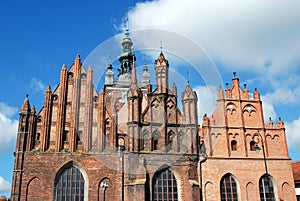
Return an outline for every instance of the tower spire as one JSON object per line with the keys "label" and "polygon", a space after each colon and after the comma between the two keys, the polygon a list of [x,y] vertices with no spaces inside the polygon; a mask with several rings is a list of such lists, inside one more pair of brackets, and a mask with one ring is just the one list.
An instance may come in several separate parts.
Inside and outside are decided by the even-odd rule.
{"label": "tower spire", "polygon": [[122,52],[119,56],[119,58],[118,58],[121,64],[119,69],[118,70],[119,74],[118,77],[122,75],[126,74],[130,72],[132,68],[132,61],[135,60],[134,53],[133,55],[132,49],[133,43],[130,37],[129,26],[128,20],[128,16],[127,15],[126,22],[126,26],[125,35],[123,39],[121,44],[123,48]]}

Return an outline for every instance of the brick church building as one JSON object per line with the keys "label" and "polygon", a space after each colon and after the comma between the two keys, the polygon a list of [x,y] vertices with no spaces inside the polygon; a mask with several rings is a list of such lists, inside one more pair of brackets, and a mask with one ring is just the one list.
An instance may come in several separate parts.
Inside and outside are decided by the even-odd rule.
{"label": "brick church building", "polygon": [[[30,104],[27,96],[20,110],[20,114],[14,165],[11,199],[15,201],[53,200],[58,201],[70,200],[117,201],[219,201],[296,200],[291,164],[288,152],[284,123],[280,118],[275,124],[271,119],[265,124],[262,111],[262,104],[259,92],[255,90],[251,99],[249,90],[240,87],[238,78],[234,75],[231,88],[227,85],[224,91],[221,87],[218,91],[217,108],[212,115],[203,117],[202,125],[198,125],[197,102],[199,98],[188,82],[183,93],[178,94],[176,85],[169,86],[169,62],[161,51],[153,64],[156,77],[155,89],[150,83],[150,74],[146,65],[143,69],[143,74],[138,84],[135,63],[136,58],[131,49],[133,44],[127,29],[122,42],[123,50],[119,57],[120,65],[116,76],[111,63],[107,68],[104,87],[98,92],[93,85],[93,68],[84,69],[79,55],[69,69],[63,64],[60,75],[60,82],[55,89],[46,88],[43,108],[37,112]],[[182,112],[178,106],[178,95],[181,97]]]}

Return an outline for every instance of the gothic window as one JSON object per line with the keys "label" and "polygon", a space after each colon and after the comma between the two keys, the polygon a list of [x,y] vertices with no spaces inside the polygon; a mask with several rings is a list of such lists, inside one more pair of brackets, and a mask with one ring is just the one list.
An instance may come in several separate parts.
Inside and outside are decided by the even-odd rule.
{"label": "gothic window", "polygon": [[61,170],[60,171],[56,177],[55,184],[55,195],[54,200],[56,201],[75,200],[82,201],[84,200],[85,186],[85,180],[80,170],[71,163],[70,163]]}
{"label": "gothic window", "polygon": [[255,151],[255,146],[256,144],[254,140],[253,140],[251,141],[250,142],[250,151]]}
{"label": "gothic window", "polygon": [[183,150],[183,133],[181,133],[183,132],[179,133],[178,138],[178,152],[182,152]]}
{"label": "gothic window", "polygon": [[237,185],[235,180],[231,174],[225,174],[221,180],[220,189],[221,187],[221,201],[238,201],[238,198]]}
{"label": "gothic window", "polygon": [[36,140],[39,141],[40,139],[40,133],[37,133]]}
{"label": "gothic window", "polygon": [[154,138],[153,141],[153,150],[157,150],[158,148],[158,139]]}
{"label": "gothic window", "polygon": [[173,139],[175,135],[171,130],[168,134],[168,140],[167,144],[168,146],[168,150],[172,150],[172,145]]}
{"label": "gothic window", "polygon": [[155,174],[153,178],[153,190],[152,197],[153,201],[178,201],[177,183],[175,177],[172,172],[168,169],[164,169],[162,170],[161,170],[156,173]]}
{"label": "gothic window", "polygon": [[149,140],[149,136],[148,131],[145,130],[143,133],[142,141],[141,145],[142,143],[141,149],[144,150],[148,150]]}
{"label": "gothic window", "polygon": [[67,142],[68,140],[68,131],[64,131],[63,136],[63,142]]}
{"label": "gothic window", "polygon": [[237,151],[237,141],[233,140],[231,142],[231,150],[233,151]]}
{"label": "gothic window", "polygon": [[262,201],[275,201],[274,188],[273,182],[268,174],[266,174],[262,176],[259,181],[259,185],[260,199]]}
{"label": "gothic window", "polygon": [[158,130],[155,130],[153,134],[153,139],[152,137],[153,141],[152,140],[153,144],[153,146],[152,144],[153,150],[158,150],[158,142],[159,136],[160,134]]}

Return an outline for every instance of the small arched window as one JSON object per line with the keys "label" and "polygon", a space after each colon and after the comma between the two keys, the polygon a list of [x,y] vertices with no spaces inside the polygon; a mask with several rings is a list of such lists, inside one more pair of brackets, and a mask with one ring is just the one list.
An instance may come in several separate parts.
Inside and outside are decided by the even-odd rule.
{"label": "small arched window", "polygon": [[254,140],[253,140],[251,141],[250,142],[250,151],[255,151],[255,146],[256,144]]}
{"label": "small arched window", "polygon": [[78,168],[73,165],[73,163],[68,163],[64,168],[59,171],[56,177],[55,182],[55,195],[54,200],[56,201],[69,200],[73,200],[84,201],[85,187],[85,180],[82,173],[81,172]]}
{"label": "small arched window", "polygon": [[220,186],[221,194],[221,201],[238,201],[238,194],[237,185],[235,180],[231,174],[225,174],[221,180]]}
{"label": "small arched window", "polygon": [[168,169],[166,168],[155,173],[154,177],[153,178],[153,194],[152,192],[153,201],[178,201],[178,197],[177,184],[174,174]]}
{"label": "small arched window", "polygon": [[270,175],[266,174],[262,176],[259,181],[259,185],[260,199],[262,201],[275,201],[274,186],[272,179],[271,179]]}
{"label": "small arched window", "polygon": [[231,143],[231,150],[233,151],[237,151],[237,141],[236,140],[232,140]]}

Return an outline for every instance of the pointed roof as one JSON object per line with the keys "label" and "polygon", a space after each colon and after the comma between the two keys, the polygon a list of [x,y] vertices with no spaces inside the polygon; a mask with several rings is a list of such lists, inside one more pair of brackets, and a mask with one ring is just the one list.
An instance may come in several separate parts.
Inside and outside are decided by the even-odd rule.
{"label": "pointed roof", "polygon": [[[129,31],[128,24],[125,32],[125,36],[123,39],[121,44],[122,44],[123,49],[121,53],[118,58],[121,64],[119,68],[118,67],[118,72],[119,72],[118,76],[126,74],[130,72],[132,68],[132,61],[136,59],[132,51],[133,42],[129,36]],[[127,20],[127,25],[128,23],[128,18]]]}
{"label": "pointed roof", "polygon": [[131,83],[130,88],[128,94],[129,97],[136,96],[137,96],[141,93],[140,92],[139,88],[137,84],[136,69],[135,64],[133,59],[133,64],[131,72]]}
{"label": "pointed roof", "polygon": [[30,106],[28,96],[28,94],[26,94],[26,97],[20,109],[20,113],[26,113],[30,111]]}
{"label": "pointed roof", "polygon": [[182,100],[187,99],[196,99],[197,97],[195,90],[194,92],[190,84],[188,83],[190,82],[188,82],[186,87],[183,93],[182,94]]}
{"label": "pointed roof", "polygon": [[155,60],[155,65],[158,66],[167,66],[168,67],[169,66],[168,61],[165,57],[163,53],[164,52],[161,52],[157,60]]}

